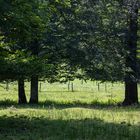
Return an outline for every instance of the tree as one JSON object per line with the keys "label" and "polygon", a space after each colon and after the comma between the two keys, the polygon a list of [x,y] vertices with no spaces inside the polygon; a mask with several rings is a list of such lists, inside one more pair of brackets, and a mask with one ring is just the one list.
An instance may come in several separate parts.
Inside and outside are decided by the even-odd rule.
{"label": "tree", "polygon": [[[26,67],[28,64],[24,56],[26,56],[21,52],[25,52],[27,44],[32,40],[38,37],[39,36],[35,36],[36,32],[42,32],[43,25],[42,22],[39,17],[36,13],[35,11],[36,11],[39,5],[38,6],[38,1],[26,1],[22,0],[18,1],[2,1],[4,0],[0,1],[2,6],[0,8],[1,14],[0,12],[1,20],[0,31],[1,33],[4,37],[3,42],[7,42],[8,44],[8,50],[10,53],[8,58],[7,56],[7,60],[9,59],[10,62],[8,62],[9,66],[8,67],[6,71],[5,69],[5,76],[7,71],[9,71],[11,75],[6,76],[6,78],[19,81],[18,84],[19,88],[18,92],[19,98],[19,103],[26,103],[26,99],[24,87],[24,79],[28,77],[29,77],[30,70]],[[24,69],[25,66],[27,69]]]}
{"label": "tree", "polygon": [[137,85],[138,75],[137,54],[137,50],[138,34],[137,36],[138,30],[138,8],[139,4],[137,0],[135,1],[130,2],[129,23],[129,28],[128,26],[129,31],[127,45],[128,46],[127,49],[129,51],[129,55],[126,58],[126,67],[130,68],[128,69],[130,70],[126,71],[125,78],[125,99],[123,103],[125,105],[137,104],[138,102],[138,89]]}
{"label": "tree", "polygon": [[123,103],[125,105],[129,105],[133,104],[138,103],[138,95],[137,86],[138,76],[137,53],[137,45],[138,19],[138,15],[139,1],[135,0],[130,1],[128,0],[121,1],[117,0],[112,2],[110,1],[90,1],[83,2],[82,8],[81,10],[82,14],[80,14],[79,19],[81,19],[81,25],[85,25],[84,31],[82,27],[83,39],[81,43],[82,48],[86,55],[85,63],[83,63],[82,68],[85,72],[86,76],[90,79],[95,80],[93,79],[104,81],[125,81],[125,99]]}

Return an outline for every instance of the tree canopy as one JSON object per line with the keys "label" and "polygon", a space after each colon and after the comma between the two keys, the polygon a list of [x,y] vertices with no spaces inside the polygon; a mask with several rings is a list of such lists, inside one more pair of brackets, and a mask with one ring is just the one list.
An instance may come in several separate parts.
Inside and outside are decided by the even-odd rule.
{"label": "tree canopy", "polygon": [[[131,95],[127,102],[129,104],[137,102],[137,97],[131,102],[130,100],[137,95],[137,82],[139,82],[140,68],[138,56],[139,34],[139,20],[140,22],[139,16],[140,2],[137,0],[115,0],[113,1],[109,0],[93,1],[89,0],[85,1],[68,0],[64,1],[58,0],[41,1],[35,0],[0,0],[0,49],[1,53],[0,60],[0,79],[3,80],[24,80],[26,79],[31,80],[31,87],[36,87],[36,89],[32,88],[31,89],[38,91],[37,85],[39,79],[46,79],[50,82],[58,81],[63,82],[77,78],[105,81],[121,81],[125,82],[126,88],[125,95]],[[39,94],[34,92],[33,92],[33,94]],[[33,82],[36,85],[32,85]]]}

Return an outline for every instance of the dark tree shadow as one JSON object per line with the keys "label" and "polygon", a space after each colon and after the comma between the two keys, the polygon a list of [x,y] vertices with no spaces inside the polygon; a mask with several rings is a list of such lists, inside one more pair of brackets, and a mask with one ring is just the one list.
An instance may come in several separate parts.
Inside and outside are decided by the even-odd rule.
{"label": "dark tree shadow", "polygon": [[12,107],[20,109],[32,108],[35,109],[52,109],[54,108],[59,109],[74,108],[78,107],[83,108],[93,109],[102,110],[102,109],[107,110],[122,112],[125,111],[140,111],[140,105],[126,106],[128,107],[121,106],[117,104],[115,104],[112,102],[107,103],[101,102],[99,102],[95,100],[95,102],[89,103],[84,103],[77,100],[78,101],[65,102],[61,102],[57,101],[47,100],[43,102],[39,102],[38,104],[18,104],[17,102],[10,100],[1,100],[0,103],[0,110],[3,109],[7,108]]}
{"label": "dark tree shadow", "polygon": [[123,122],[119,124],[113,123],[104,122],[103,120],[96,118],[92,119],[76,120],[53,120],[41,117],[32,117],[32,118],[24,116],[17,116],[9,117],[5,115],[6,116],[0,116],[0,139],[3,140],[139,140],[140,136],[140,126],[132,125]]}

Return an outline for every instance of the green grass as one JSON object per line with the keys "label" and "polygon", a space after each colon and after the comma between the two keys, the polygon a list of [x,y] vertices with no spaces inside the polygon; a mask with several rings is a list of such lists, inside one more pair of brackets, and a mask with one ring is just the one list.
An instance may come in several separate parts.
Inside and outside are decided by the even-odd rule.
{"label": "green grass", "polygon": [[[47,101],[54,103],[52,102],[59,104],[69,104],[78,103],[78,101],[81,105],[83,103],[87,104],[91,104],[95,102],[105,103],[105,104],[112,101],[113,102],[115,103],[120,102],[123,100],[124,96],[124,85],[121,83],[115,83],[112,85],[111,83],[107,83],[106,85],[107,89],[105,91],[105,85],[104,83],[100,83],[100,87],[98,91],[98,89],[97,82],[89,82],[85,83],[85,81],[82,85],[81,81],[77,80],[75,80],[73,86],[74,84],[74,92],[68,91],[68,83],[64,84],[56,83],[52,84],[44,83],[46,82],[41,82],[41,90],[39,98],[40,102],[49,102]],[[11,83],[9,86],[9,91],[4,90],[4,89],[6,86],[6,84],[1,84],[0,89],[0,100],[11,100],[15,102],[17,101],[17,84],[15,83]],[[26,84],[26,92],[28,100],[29,100],[29,95],[30,89],[28,81]]]}
{"label": "green grass", "polygon": [[[100,91],[98,91],[98,87],[95,82],[88,82],[81,85],[81,81],[76,80],[74,83],[74,92],[68,91],[68,84],[62,84],[56,83],[51,85],[47,83],[42,83],[42,88],[39,94],[39,98],[40,102],[39,105],[17,105],[17,87],[16,83],[10,84],[9,91],[4,90],[5,84],[1,84],[0,91],[0,140],[109,140],[140,140],[140,106],[123,107],[119,107],[115,104],[122,101],[124,97],[124,89],[123,84],[119,83],[114,83],[114,85],[107,83],[107,90],[105,90],[105,85],[104,83],[100,85]],[[26,83],[26,92],[29,101],[29,83]]]}

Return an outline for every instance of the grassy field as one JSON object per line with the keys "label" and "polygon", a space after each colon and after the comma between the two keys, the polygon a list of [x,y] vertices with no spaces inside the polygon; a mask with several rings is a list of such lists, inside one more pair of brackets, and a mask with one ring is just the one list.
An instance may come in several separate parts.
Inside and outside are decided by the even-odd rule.
{"label": "grassy field", "polygon": [[[74,92],[71,92],[71,85],[68,92],[68,83],[64,84],[54,83],[56,84],[50,84],[43,82],[39,85],[40,89],[39,98],[40,102],[39,105],[17,105],[17,83],[10,83],[8,92],[5,88],[6,84],[4,83],[0,85],[0,140],[109,140],[140,140],[140,106],[122,107],[117,106],[117,103],[122,101],[124,97],[124,85],[121,83],[113,83],[115,84],[108,83],[90,82],[85,83],[77,80],[73,82],[73,86]],[[29,84],[27,81],[26,86],[26,90],[28,101],[29,99]]]}

